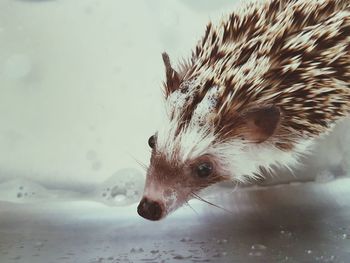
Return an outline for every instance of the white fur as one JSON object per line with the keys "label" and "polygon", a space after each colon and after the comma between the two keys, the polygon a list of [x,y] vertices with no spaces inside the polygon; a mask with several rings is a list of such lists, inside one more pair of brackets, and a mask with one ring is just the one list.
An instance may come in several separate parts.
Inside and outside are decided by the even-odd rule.
{"label": "white fur", "polygon": [[163,127],[158,130],[157,137],[157,142],[156,149],[165,155],[168,160],[176,160],[180,162],[184,162],[194,156],[198,156],[202,155],[204,150],[208,148],[216,138],[212,133],[209,123],[210,115],[213,111],[216,105],[216,100],[222,90],[217,87],[212,87],[203,99],[197,106],[193,113],[191,121],[177,134],[178,126],[181,121],[181,116],[186,97],[187,95],[189,98],[189,103],[191,102],[193,91],[198,84],[196,83],[187,83],[188,92],[183,94],[181,90],[178,90],[169,96],[166,107],[169,115],[173,115],[173,119],[171,121],[168,117],[168,121]]}
{"label": "white fur", "polygon": [[250,178],[256,177],[260,172],[260,167],[262,166],[267,169],[272,169],[272,166],[284,166],[288,168],[296,166],[301,156],[307,152],[313,141],[309,139],[301,140],[295,144],[293,151],[284,151],[275,147],[273,142],[269,140],[263,143],[258,144],[242,140],[237,138],[227,142],[221,143],[215,143],[215,136],[208,127],[202,127],[194,125],[189,125],[175,137],[173,128],[176,127],[176,121],[172,121],[167,129],[163,129],[158,132],[157,143],[158,151],[166,155],[167,159],[183,163],[187,161],[192,160],[204,155],[209,155],[219,162],[220,168],[226,175],[231,176],[232,180],[237,180],[243,182]]}
{"label": "white fur", "polygon": [[297,143],[293,151],[284,151],[277,148],[269,141],[259,144],[244,141],[237,139],[225,143],[214,145],[207,150],[208,154],[215,156],[217,160],[219,160],[221,166],[227,173],[233,179],[243,182],[250,178],[256,178],[261,172],[259,167],[263,167],[266,169],[271,170],[273,166],[283,166],[287,168],[293,167],[297,165],[301,156],[306,153],[312,144],[312,140],[303,140]]}
{"label": "white fur", "polygon": [[167,160],[174,160],[182,163],[186,161],[195,157],[203,155],[205,150],[214,142],[215,136],[211,132],[207,126],[200,127],[197,123],[191,123],[182,130],[175,136],[176,131],[178,126],[178,120],[174,119],[158,131],[157,136],[157,143],[156,148],[160,153],[165,154]]}
{"label": "white fur", "polygon": [[[211,155],[219,164],[221,171],[230,176],[234,180],[245,182],[249,177],[253,178],[260,174],[260,166],[270,170],[274,166],[284,166],[288,168],[296,165],[301,155],[306,153],[312,143],[311,139],[304,139],[295,143],[295,147],[292,152],[288,151],[284,151],[275,147],[274,137],[263,143],[258,144],[237,138],[224,142],[216,142],[217,138],[213,132],[209,118],[215,107],[216,97],[220,95],[221,89],[217,87],[213,87],[207,93],[201,102],[197,106],[189,123],[183,127],[177,135],[176,133],[181,117],[180,107],[182,107],[185,99],[185,95],[179,91],[174,92],[169,98],[167,108],[175,115],[171,121],[168,117],[168,122],[157,132],[157,143],[156,148],[159,153],[164,154],[167,160],[175,161],[181,163],[192,160],[204,155]],[[189,91],[193,91],[193,87],[189,87]]]}

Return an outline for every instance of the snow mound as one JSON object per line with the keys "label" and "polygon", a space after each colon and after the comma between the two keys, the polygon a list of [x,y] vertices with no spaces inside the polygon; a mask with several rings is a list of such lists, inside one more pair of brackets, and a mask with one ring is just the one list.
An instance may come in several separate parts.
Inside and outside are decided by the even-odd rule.
{"label": "snow mound", "polygon": [[45,200],[53,198],[54,194],[50,193],[50,191],[41,185],[30,180],[24,179],[14,179],[12,180],[6,181],[0,184],[0,200],[3,201],[13,202],[17,203],[34,202],[41,200]]}
{"label": "snow mound", "polygon": [[39,183],[26,179],[13,179],[0,183],[0,201],[19,203],[52,202],[81,201],[81,200],[98,202],[110,206],[126,206],[138,202],[142,194],[144,183],[144,177],[142,173],[135,169],[131,168],[122,169],[113,174],[111,177],[101,184],[97,185],[91,192],[70,191],[57,188],[47,188]]}
{"label": "snow mound", "polygon": [[129,205],[138,202],[142,194],[144,183],[144,178],[143,174],[136,169],[130,168],[125,168],[127,169],[122,169],[116,172],[108,179],[96,188],[94,192],[94,199],[99,202],[112,206],[120,206]]}

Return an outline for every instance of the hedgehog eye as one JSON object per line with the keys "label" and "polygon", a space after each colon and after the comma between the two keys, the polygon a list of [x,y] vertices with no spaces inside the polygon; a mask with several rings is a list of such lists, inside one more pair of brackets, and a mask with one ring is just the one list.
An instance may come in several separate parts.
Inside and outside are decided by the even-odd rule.
{"label": "hedgehog eye", "polygon": [[155,135],[152,135],[148,140],[148,145],[151,146],[149,147],[153,149],[155,146],[156,140]]}
{"label": "hedgehog eye", "polygon": [[203,178],[205,178],[212,174],[213,168],[212,164],[208,162],[204,162],[204,163],[199,164],[196,169],[196,174],[197,172],[198,177]]}

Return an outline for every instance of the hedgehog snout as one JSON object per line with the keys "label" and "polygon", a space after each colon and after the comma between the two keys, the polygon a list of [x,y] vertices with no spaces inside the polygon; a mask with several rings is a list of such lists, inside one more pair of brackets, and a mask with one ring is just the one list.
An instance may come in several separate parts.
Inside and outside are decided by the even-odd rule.
{"label": "hedgehog snout", "polygon": [[137,209],[138,214],[144,218],[150,220],[155,221],[159,220],[163,217],[164,211],[163,205],[158,201],[155,201],[148,198],[144,197],[140,202]]}

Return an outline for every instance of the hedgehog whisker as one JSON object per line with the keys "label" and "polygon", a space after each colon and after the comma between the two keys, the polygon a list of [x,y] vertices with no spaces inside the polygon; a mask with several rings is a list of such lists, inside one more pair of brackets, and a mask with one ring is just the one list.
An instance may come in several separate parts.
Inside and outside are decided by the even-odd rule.
{"label": "hedgehog whisker", "polygon": [[193,192],[191,194],[194,198],[203,202],[207,204],[222,210],[228,213],[231,213],[232,215],[232,211],[226,209],[209,201],[201,197],[197,194]]}
{"label": "hedgehog whisker", "polygon": [[232,182],[233,188],[231,192],[234,193],[232,192],[236,192],[239,187],[240,184],[242,184],[238,181],[229,181]]}
{"label": "hedgehog whisker", "polygon": [[187,202],[189,201],[186,201],[185,204],[198,216],[199,215],[197,211]]}
{"label": "hedgehog whisker", "polygon": [[142,162],[135,157],[131,155],[129,156],[134,159],[134,161],[140,165],[143,170],[147,171],[148,169],[147,165]]}

